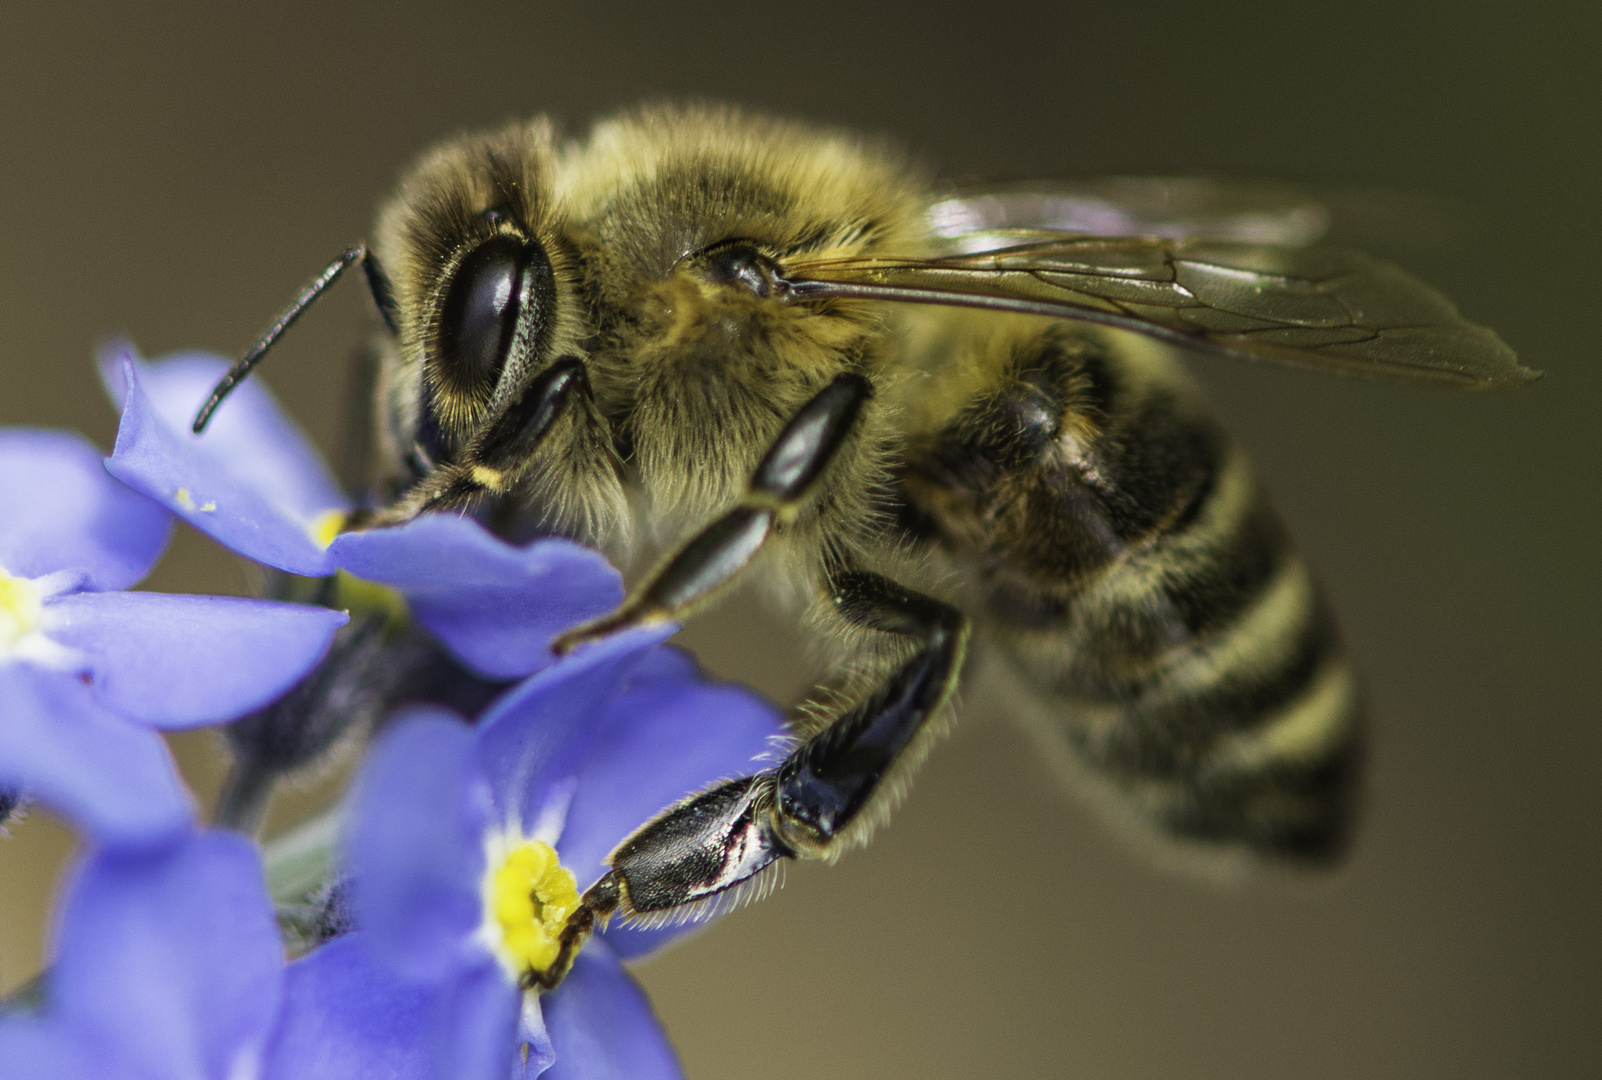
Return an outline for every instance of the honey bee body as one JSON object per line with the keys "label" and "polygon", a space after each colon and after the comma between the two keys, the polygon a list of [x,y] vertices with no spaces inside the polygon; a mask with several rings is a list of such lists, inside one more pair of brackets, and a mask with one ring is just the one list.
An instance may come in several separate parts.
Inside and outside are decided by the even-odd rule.
{"label": "honey bee body", "polygon": [[1530,377],[1494,335],[1463,321],[1439,295],[1385,264],[1338,252],[1162,237],[1162,214],[1128,236],[1083,237],[1053,219],[1076,202],[1059,194],[1003,192],[955,201],[890,149],[845,136],[726,110],[656,108],[605,121],[585,140],[562,142],[540,121],[452,141],[424,158],[381,212],[371,251],[353,247],[236,367],[235,381],[339,269],[361,260],[385,320],[377,401],[386,479],[370,527],[434,510],[473,507],[505,532],[574,535],[624,558],[639,535],[671,548],[614,614],[565,636],[558,649],[639,623],[683,618],[752,566],[806,611],[835,652],[821,692],[796,711],[795,743],[781,765],[686,797],[626,840],[570,925],[563,957],[531,985],[554,985],[597,919],[681,917],[729,902],[781,858],[838,856],[881,822],[945,721],[975,627],[1039,705],[1052,739],[1113,789],[1127,809],[1156,830],[1216,847],[1321,860],[1345,842],[1360,751],[1357,693],[1327,606],[1236,448],[1211,417],[1162,340],[1239,355],[1463,385],[1509,385]]}

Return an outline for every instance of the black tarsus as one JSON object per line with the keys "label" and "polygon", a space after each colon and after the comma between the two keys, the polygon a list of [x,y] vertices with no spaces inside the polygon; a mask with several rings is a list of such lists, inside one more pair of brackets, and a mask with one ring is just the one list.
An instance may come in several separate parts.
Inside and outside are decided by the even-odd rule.
{"label": "black tarsus", "polygon": [[[395,524],[427,512],[459,507],[487,492],[499,492],[505,482],[534,452],[564,412],[571,407],[585,408],[592,399],[591,385],[582,358],[569,354],[557,358],[525,387],[517,400],[500,413],[477,440],[469,445],[458,460],[431,462],[431,469],[380,515],[385,524]],[[482,467],[498,475],[489,481],[475,474]]]}
{"label": "black tarsus", "polygon": [[252,346],[239,358],[217,384],[197,413],[191,428],[197,435],[203,432],[214,412],[239,383],[245,380],[283,333],[354,263],[361,262],[369,289],[387,328],[394,334],[396,327],[393,295],[388,280],[363,242],[347,249],[315,278],[304,287],[288,307],[280,313]]}
{"label": "black tarsus", "polygon": [[772,510],[747,506],[738,506],[714,521],[700,532],[640,590],[638,604],[641,609],[669,613],[686,608],[730,579],[754,557],[773,529]]}
{"label": "black tarsus", "polygon": [[851,825],[898,759],[949,696],[964,657],[968,622],[959,610],[875,573],[852,571],[832,576],[837,610],[850,621],[869,628],[919,640],[920,648],[862,701],[793,751],[778,768],[776,813],[782,834],[796,839],[797,829],[816,845],[827,845]]}
{"label": "black tarsus", "polygon": [[581,358],[573,354],[559,357],[529,383],[516,402],[492,423],[473,453],[475,462],[496,469],[509,469],[533,452],[558,417],[569,403],[590,398],[591,392],[586,369]]}

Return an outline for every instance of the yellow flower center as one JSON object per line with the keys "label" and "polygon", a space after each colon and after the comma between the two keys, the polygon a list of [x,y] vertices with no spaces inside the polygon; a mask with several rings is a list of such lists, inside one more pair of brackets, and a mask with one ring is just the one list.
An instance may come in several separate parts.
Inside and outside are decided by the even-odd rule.
{"label": "yellow flower center", "polygon": [[580,900],[573,873],[561,865],[551,845],[531,839],[514,846],[490,867],[486,879],[486,904],[493,927],[499,930],[500,953],[520,974],[528,969],[544,972],[558,957],[560,932],[568,917],[578,908]]}
{"label": "yellow flower center", "polygon": [[0,649],[7,649],[32,631],[37,625],[42,615],[43,605],[39,589],[31,580],[14,577],[0,568]]}

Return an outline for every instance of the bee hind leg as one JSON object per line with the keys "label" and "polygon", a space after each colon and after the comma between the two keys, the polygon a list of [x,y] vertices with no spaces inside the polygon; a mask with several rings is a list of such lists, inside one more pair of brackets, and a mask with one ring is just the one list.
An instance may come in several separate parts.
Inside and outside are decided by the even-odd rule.
{"label": "bee hind leg", "polygon": [[787,842],[805,856],[831,858],[863,840],[885,815],[928,745],[929,723],[952,696],[962,666],[969,634],[968,619],[957,609],[872,572],[840,572],[831,577],[836,611],[850,623],[918,642],[915,650],[853,707],[796,747],[776,771],[776,823]]}
{"label": "bee hind leg", "polygon": [[836,608],[850,622],[917,641],[915,651],[858,703],[800,744],[774,769],[724,782],[680,801],[628,836],[609,857],[611,870],[587,891],[563,932],[560,958],[531,984],[546,989],[558,983],[592,929],[618,911],[646,923],[682,921],[738,901],[763,871],[784,858],[831,858],[863,838],[881,820],[900,784],[927,746],[931,720],[949,699],[961,668],[969,632],[968,620],[956,609],[873,573],[841,572],[831,578]]}

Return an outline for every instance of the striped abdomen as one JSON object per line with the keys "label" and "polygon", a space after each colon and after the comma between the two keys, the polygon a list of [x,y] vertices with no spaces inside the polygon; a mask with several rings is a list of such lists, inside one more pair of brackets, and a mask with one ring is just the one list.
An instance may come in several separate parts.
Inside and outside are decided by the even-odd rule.
{"label": "striped abdomen", "polygon": [[985,387],[930,437],[915,438],[902,480],[910,527],[944,547],[970,574],[982,607],[975,615],[1048,704],[1051,724],[1083,763],[1109,780],[1140,817],[1177,836],[1305,858],[1338,855],[1348,834],[1360,752],[1357,693],[1329,610],[1245,462],[1159,347],[1120,338],[1105,342],[1055,326],[982,345],[973,359],[988,370]]}

